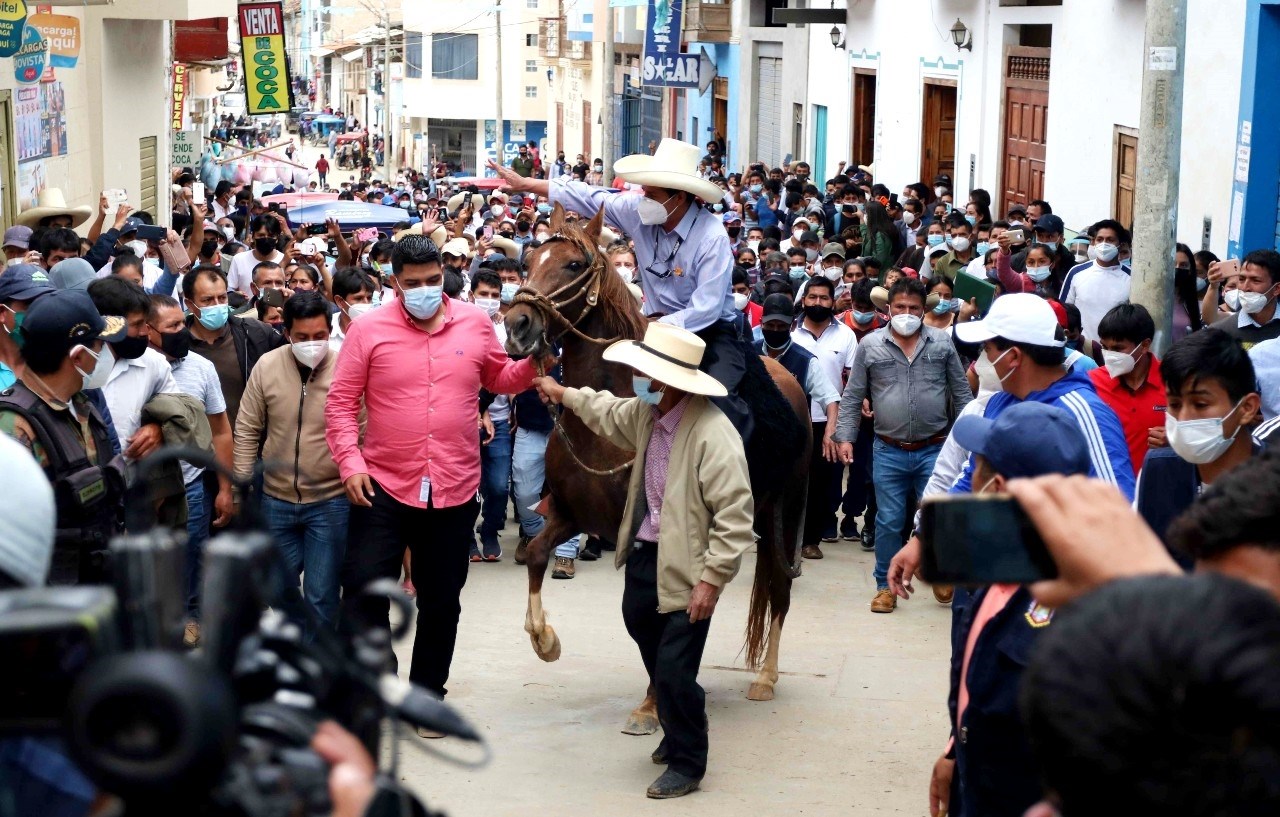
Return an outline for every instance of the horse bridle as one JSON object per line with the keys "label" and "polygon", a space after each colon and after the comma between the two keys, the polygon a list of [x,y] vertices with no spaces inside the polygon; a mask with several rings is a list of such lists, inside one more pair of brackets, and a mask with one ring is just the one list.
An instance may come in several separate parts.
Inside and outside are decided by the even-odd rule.
{"label": "horse bridle", "polygon": [[[577,328],[599,301],[600,277],[605,268],[601,255],[597,252],[593,253],[586,242],[575,236],[557,232],[546,240],[567,240],[581,251],[587,260],[586,269],[572,280],[548,295],[522,286],[513,297],[512,306],[524,303],[544,317],[544,324],[550,324],[554,318],[566,327],[553,337],[548,337],[544,326],[543,338],[548,347],[571,331],[582,340],[598,344],[612,344],[621,337],[602,339],[587,335]],[[586,465],[576,453],[570,437],[563,427],[560,414],[548,403],[547,408],[554,426],[570,456],[578,467],[592,475],[606,477],[620,473],[634,464],[634,457],[611,469],[601,470]],[[584,307],[575,320],[571,321],[559,310],[585,296],[586,301]],[[547,375],[540,358],[536,365],[539,376]],[[555,299],[576,288],[577,293],[559,302]]]}
{"label": "horse bridle", "polygon": [[[549,237],[545,243],[556,240],[563,240],[572,243],[587,259],[586,268],[576,277],[548,295],[524,286],[518,288],[511,305],[526,304],[540,313],[544,319],[544,323],[560,322],[566,327],[553,337],[548,337],[544,327],[544,339],[549,346],[569,332],[588,342],[606,345],[621,339],[617,337],[603,339],[590,336],[581,331],[578,326],[598,303],[601,283],[600,277],[604,269],[603,257],[598,253],[593,253],[584,240],[560,231]],[[561,313],[561,309],[585,297],[585,305],[577,317],[571,321]],[[576,293],[560,302],[555,299],[576,289]]]}

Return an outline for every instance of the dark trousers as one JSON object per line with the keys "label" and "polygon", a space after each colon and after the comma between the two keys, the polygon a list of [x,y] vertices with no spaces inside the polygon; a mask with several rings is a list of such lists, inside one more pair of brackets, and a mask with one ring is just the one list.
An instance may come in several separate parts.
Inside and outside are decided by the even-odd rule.
{"label": "dark trousers", "polygon": [[710,618],[691,624],[686,610],[663,614],[658,612],[657,577],[657,545],[645,543],[629,554],[626,568],[622,612],[627,630],[637,645],[656,692],[658,713],[668,751],[669,768],[687,776],[701,778],[705,774],[708,752],[708,740],[704,690],[697,682],[697,675],[709,630]]}
{"label": "dark trousers", "polygon": [[854,446],[854,461],[849,467],[847,486],[843,492],[842,511],[844,516],[843,529],[849,532],[856,529],[855,518],[866,513],[863,524],[870,524],[873,531],[876,511],[876,500],[874,486],[872,479],[872,443],[876,437],[871,423],[864,418],[862,426]]}
{"label": "dark trousers", "polygon": [[727,388],[728,394],[724,397],[711,397],[711,402],[721,410],[739,432],[744,441],[749,440],[753,429],[753,421],[746,403],[737,391],[745,373],[746,355],[755,353],[748,348],[732,321],[719,321],[696,333],[707,344],[700,369],[710,375]]}
{"label": "dark trousers", "polygon": [[357,604],[354,598],[371,581],[383,578],[398,580],[406,547],[410,548],[418,614],[409,679],[443,698],[456,642],[461,592],[467,580],[469,550],[473,540],[472,527],[478,514],[478,503],[473,499],[461,505],[445,508],[417,508],[399,503],[375,482],[372,507],[352,506],[342,580],[344,603],[344,626],[352,627],[356,615],[364,626],[389,626],[389,601],[364,599]]}
{"label": "dark trousers", "polygon": [[813,423],[813,447],[811,458],[805,520],[802,545],[818,545],[823,534],[834,529],[834,511],[839,502],[840,494],[840,466],[831,463],[823,457],[822,442],[827,426],[826,421]]}

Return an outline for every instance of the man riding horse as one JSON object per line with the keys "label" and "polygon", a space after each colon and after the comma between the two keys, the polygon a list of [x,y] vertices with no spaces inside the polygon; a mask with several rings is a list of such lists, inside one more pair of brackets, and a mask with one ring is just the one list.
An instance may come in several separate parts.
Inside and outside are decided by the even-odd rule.
{"label": "man riding horse", "polygon": [[633,241],[646,315],[697,334],[707,344],[701,368],[726,387],[727,396],[712,398],[745,440],[750,438],[753,423],[749,409],[738,392],[750,351],[737,328],[731,281],[734,260],[721,219],[701,204],[722,200],[723,190],[696,174],[701,152],[697,146],[673,139],[663,139],[652,156],[645,154],[624,157],[613,165],[616,177],[644,188],[643,195],[589,186],[582,182],[525,178],[491,161],[487,164],[515,192],[546,196],[551,203],[590,217],[603,209],[606,222],[622,229]]}

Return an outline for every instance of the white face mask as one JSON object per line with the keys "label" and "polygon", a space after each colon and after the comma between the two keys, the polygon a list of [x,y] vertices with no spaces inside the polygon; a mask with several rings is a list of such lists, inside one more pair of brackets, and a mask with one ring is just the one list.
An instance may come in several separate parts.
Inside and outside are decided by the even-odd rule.
{"label": "white face mask", "polygon": [[759,240],[748,240],[747,245],[752,251],[754,253],[758,253],[758,250],[760,242]]}
{"label": "white face mask", "polygon": [[735,292],[733,296],[735,310],[740,311],[745,310],[749,300],[747,295],[742,293],[737,293]]}
{"label": "white face mask", "polygon": [[1178,456],[1188,462],[1195,464],[1204,464],[1212,462],[1221,457],[1231,445],[1239,431],[1239,425],[1231,437],[1223,437],[1225,419],[1231,416],[1241,404],[1241,399],[1224,417],[1183,421],[1176,420],[1171,413],[1166,415],[1166,431],[1168,442]]}
{"label": "white face mask", "polygon": [[934,191],[936,196],[940,198],[947,193],[947,188],[940,186],[935,186]]}
{"label": "white face mask", "polygon": [[541,243],[546,241],[550,238],[550,234],[545,232],[541,232],[536,234],[536,240]]}
{"label": "white face mask", "polygon": [[831,267],[823,270],[824,276],[833,283],[840,283],[843,277],[843,271],[842,267]]}
{"label": "white face mask", "polygon": [[145,258],[149,248],[146,242],[138,240],[134,240],[126,242],[125,246],[133,252],[133,254],[141,258]]}
{"label": "white face mask", "polygon": [[804,229],[794,229],[792,233],[793,241],[798,244],[804,232]]}
{"label": "white face mask", "polygon": [[963,253],[969,249],[971,245],[971,241],[968,237],[953,237],[950,242],[953,249],[957,252]]}
{"label": "white face mask", "polygon": [[329,346],[326,340],[292,342],[290,348],[296,360],[303,366],[313,368],[324,359],[328,352]]}
{"label": "white face mask", "polygon": [[500,298],[478,298],[474,299],[474,304],[485,311],[488,316],[492,318],[499,311],[501,304]]}
{"label": "white face mask", "polygon": [[665,203],[644,197],[640,199],[637,208],[637,213],[643,225],[654,226],[664,224],[669,216]]}
{"label": "white face mask", "polygon": [[1271,296],[1266,293],[1258,293],[1239,290],[1235,290],[1237,297],[1240,311],[1250,315],[1255,314],[1264,309],[1271,300]]}
{"label": "white face mask", "polygon": [[375,309],[379,305],[372,303],[357,303],[348,306],[346,311],[349,318],[353,321]]}
{"label": "white face mask", "polygon": [[1105,263],[1109,263],[1117,257],[1118,253],[1118,246],[1104,242],[1094,245],[1094,254],[1096,259]]}
{"label": "white face mask", "polygon": [[1223,293],[1223,299],[1226,306],[1233,312],[1238,312],[1241,306],[1240,299],[1240,290],[1230,290]]}
{"label": "white face mask", "polygon": [[914,335],[921,329],[922,317],[910,314],[899,314],[892,317],[890,322],[894,332],[904,337],[909,337]]}
{"label": "white face mask", "polygon": [[78,350],[84,350],[96,359],[95,366],[91,372],[86,372],[77,366],[75,368],[82,377],[82,390],[100,389],[105,385],[115,364],[115,359],[109,345],[104,343],[100,352],[96,354],[86,346],[78,346],[72,350],[69,356],[73,357]]}
{"label": "white face mask", "polygon": [[1002,392],[1002,382],[995,369],[994,365],[983,352],[975,362],[974,369],[979,381],[979,391]]}
{"label": "white face mask", "polygon": [[1133,371],[1137,363],[1146,354],[1139,346],[1133,353],[1128,353],[1103,350],[1104,365],[1111,376],[1117,379]]}
{"label": "white face mask", "polygon": [[620,264],[615,264],[615,270],[625,283],[631,283],[633,280],[635,271],[634,267],[632,267]]}
{"label": "white face mask", "polygon": [[905,226],[910,226],[915,222],[916,218],[915,214],[911,211],[904,211],[902,216],[902,220]]}

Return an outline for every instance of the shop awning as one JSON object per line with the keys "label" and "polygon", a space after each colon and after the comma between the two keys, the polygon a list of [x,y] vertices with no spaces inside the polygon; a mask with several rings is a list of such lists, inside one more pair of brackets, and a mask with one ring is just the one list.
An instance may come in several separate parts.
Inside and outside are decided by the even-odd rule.
{"label": "shop awning", "polygon": [[347,62],[351,62],[364,57],[364,48],[359,48],[341,55],[342,59]]}

